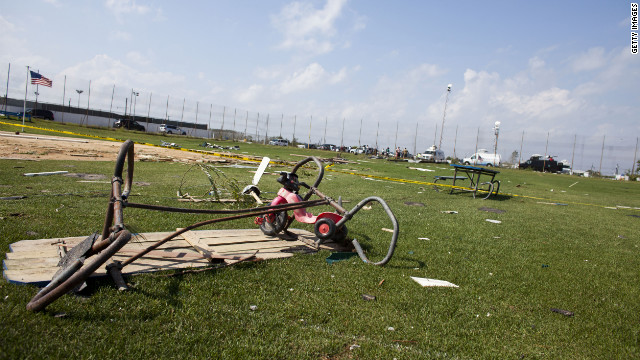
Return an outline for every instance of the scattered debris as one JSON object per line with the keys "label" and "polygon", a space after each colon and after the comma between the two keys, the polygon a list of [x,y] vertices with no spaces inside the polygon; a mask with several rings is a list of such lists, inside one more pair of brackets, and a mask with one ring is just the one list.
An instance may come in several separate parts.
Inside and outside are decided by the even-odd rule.
{"label": "scattered debris", "polygon": [[385,279],[383,279],[379,282],[378,286],[381,286],[385,281]]}
{"label": "scattered debris", "polygon": [[394,331],[396,330],[392,327],[388,327],[387,330],[390,331]]}
{"label": "scattered debris", "polygon": [[486,219],[487,222],[495,223],[496,224],[500,224],[501,222],[502,221],[490,219]]}
{"label": "scattered debris", "polygon": [[354,344],[350,346],[349,349],[351,351],[353,351],[355,349],[360,348],[360,345]]}
{"label": "scattered debris", "polygon": [[28,197],[26,196],[9,196],[7,197],[0,197],[0,200],[18,200],[23,199]]}
{"label": "scattered debris", "polygon": [[458,211],[441,211],[441,213],[452,214],[458,214]]}
{"label": "scattered debris", "polygon": [[618,238],[622,239],[626,239],[626,237],[622,235],[618,235]]}
{"label": "scattered debris", "polygon": [[160,145],[160,146],[164,147],[173,148],[180,148],[180,145],[179,145],[175,143],[171,143],[163,141],[162,141]]}
{"label": "scattered debris", "polygon": [[257,306],[255,305],[251,305],[250,308],[251,311],[255,311],[257,310]]}
{"label": "scattered debris", "polygon": [[577,182],[576,182],[572,184],[568,187],[570,188],[575,185],[579,183]]}
{"label": "scattered debris", "polygon": [[499,214],[505,213],[507,211],[503,210],[497,209],[485,207],[481,207],[477,210],[488,212]]}
{"label": "scattered debris", "polygon": [[31,173],[26,173],[22,175],[30,177],[37,176],[47,176],[52,175],[65,174],[69,172],[67,171],[51,171],[53,172],[49,172]]}
{"label": "scattered debris", "polygon": [[426,206],[422,203],[418,202],[414,202],[408,201],[409,202],[405,202],[404,204],[410,206],[414,206],[422,207]]}
{"label": "scattered debris", "polygon": [[67,313],[61,312],[62,313],[57,313],[53,316],[56,318],[62,318],[67,316]]}
{"label": "scattered debris", "polygon": [[385,228],[381,228],[382,231],[384,231],[388,232],[393,233],[393,230],[391,229]]}
{"label": "scattered debris", "polygon": [[361,297],[366,301],[375,301],[376,299],[376,297],[372,295],[362,294]]}
{"label": "scattered debris", "polygon": [[549,205],[564,206],[568,206],[568,204],[564,203],[560,203],[544,202],[538,202],[536,203]]}
{"label": "scattered debris", "polygon": [[411,276],[411,278],[419,284],[424,287],[453,287],[458,288],[459,286],[454,284],[447,281],[442,280],[432,279],[416,277]]}
{"label": "scattered debris", "polygon": [[430,240],[430,238],[424,237],[421,237],[417,239],[421,240]]}
{"label": "scattered debris", "polygon": [[361,208],[364,210],[370,210],[373,208],[370,206],[365,206]]}
{"label": "scattered debris", "polygon": [[555,312],[564,315],[568,317],[573,317],[574,315],[574,313],[570,311],[561,309],[553,308],[549,309],[553,312]]}
{"label": "scattered debris", "polygon": [[435,172],[435,170],[423,168],[409,167],[408,167],[409,169],[422,171],[427,172]]}
{"label": "scattered debris", "polygon": [[214,144],[206,143],[208,142],[204,142],[201,144],[199,144],[200,147],[211,148],[223,150],[240,150],[240,147],[236,145],[234,146],[222,146]]}
{"label": "scattered debris", "polygon": [[28,231],[27,230],[26,235],[31,236],[37,236],[38,234],[37,232],[33,231]]}

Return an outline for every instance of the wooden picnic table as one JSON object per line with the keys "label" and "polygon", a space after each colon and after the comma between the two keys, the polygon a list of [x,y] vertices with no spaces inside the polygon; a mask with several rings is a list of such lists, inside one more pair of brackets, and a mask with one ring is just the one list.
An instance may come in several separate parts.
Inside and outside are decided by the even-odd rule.
{"label": "wooden picnic table", "polygon": [[[435,176],[435,183],[439,180],[453,180],[453,186],[450,192],[451,193],[456,190],[472,192],[475,199],[478,190],[488,193],[483,199],[487,199],[492,195],[497,195],[499,191],[500,182],[494,179],[499,172],[499,171],[481,167],[452,164],[450,166],[454,167],[454,176]],[[456,187],[456,181],[466,181],[467,179],[470,183],[469,188]],[[480,180],[483,175],[489,178],[489,181],[481,182]],[[486,188],[482,186],[486,184]]]}

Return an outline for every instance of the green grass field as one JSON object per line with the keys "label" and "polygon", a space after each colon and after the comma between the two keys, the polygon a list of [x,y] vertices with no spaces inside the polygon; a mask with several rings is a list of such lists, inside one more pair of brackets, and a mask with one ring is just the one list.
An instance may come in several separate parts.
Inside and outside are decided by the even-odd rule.
{"label": "green grass field", "polygon": [[[133,290],[119,293],[108,278],[91,281],[84,296],[65,295],[38,314],[24,308],[38,288],[0,282],[0,358],[128,358],[391,359],[444,358],[467,359],[621,359],[640,358],[640,183],[583,178],[500,168],[501,196],[487,200],[475,199],[468,193],[449,194],[447,187],[436,191],[431,184],[434,175],[453,175],[447,164],[411,164],[347,156],[358,163],[330,166],[319,189],[331,197],[343,196],[348,210],[366,196],[384,197],[400,223],[400,235],[394,257],[385,268],[365,264],[357,257],[331,265],[326,264],[327,251],[285,259],[242,264],[222,269],[170,277],[158,273],[129,277]],[[0,200],[0,254],[8,253],[10,244],[20,240],[88,235],[101,229],[109,193],[109,184],[83,183],[66,176],[24,177],[22,173],[58,170],[112,176],[112,162],[0,160],[0,197],[23,195],[23,200]],[[137,162],[134,180],[150,184],[134,187],[131,202],[200,208],[222,208],[223,205],[178,203],[175,195],[190,165],[178,163]],[[348,223],[350,236],[363,244],[369,258],[377,262],[386,254],[391,234],[380,230],[391,226],[380,205],[361,211]],[[167,231],[209,218],[201,215],[163,214],[136,209],[125,209],[125,224],[135,232]],[[166,137],[134,132],[93,129],[36,120],[30,125],[157,144]],[[328,157],[336,153],[239,143],[239,152],[291,161],[301,160],[292,153]],[[201,172],[189,171],[185,185],[193,195],[207,190],[207,179]],[[410,276],[440,279],[457,284],[460,288],[422,288]],[[253,176],[247,169],[219,168],[241,184],[249,184]],[[265,175],[259,184],[266,198],[273,197],[278,188],[274,175]],[[255,227],[251,218],[218,224],[216,228],[241,229]],[[167,137],[185,147],[197,148],[202,139]],[[418,184],[373,179],[331,170],[422,182]],[[570,317],[551,311],[553,307],[575,313]],[[505,211],[500,214],[482,211],[481,206]],[[14,127],[0,124],[0,130],[17,131]],[[376,301],[364,301],[363,294],[376,296]],[[409,166],[434,170],[428,172],[413,170]],[[304,172],[309,179],[315,174],[310,169]],[[312,208],[314,214],[330,208]],[[501,224],[489,223],[486,219],[501,220]],[[270,171],[290,170],[274,166]],[[295,222],[295,227],[312,229]]]}

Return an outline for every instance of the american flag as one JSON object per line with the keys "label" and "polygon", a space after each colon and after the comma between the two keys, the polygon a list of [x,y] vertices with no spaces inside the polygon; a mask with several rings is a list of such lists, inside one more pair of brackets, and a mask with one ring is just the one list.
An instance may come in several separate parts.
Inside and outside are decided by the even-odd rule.
{"label": "american flag", "polygon": [[32,71],[30,71],[31,79],[31,83],[34,84],[46,86],[48,87],[52,87],[52,81],[49,79],[36,72]]}

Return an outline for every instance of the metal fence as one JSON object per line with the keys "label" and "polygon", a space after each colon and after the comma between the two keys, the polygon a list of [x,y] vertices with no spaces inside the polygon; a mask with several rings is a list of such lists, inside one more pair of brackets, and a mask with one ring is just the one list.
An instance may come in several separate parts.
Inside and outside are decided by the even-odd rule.
{"label": "metal fence", "polygon": [[[7,65],[7,73],[0,71],[0,110],[22,111],[25,95],[27,100],[26,108],[40,108],[54,111],[57,121],[77,123],[86,125],[111,127],[116,119],[126,116],[146,125],[146,132],[156,132],[161,124],[179,125],[189,135],[207,138],[264,142],[274,138],[283,138],[295,143],[330,144],[341,146],[368,146],[380,149],[407,148],[410,153],[422,152],[433,144],[438,144],[442,129],[438,128],[442,119],[418,120],[400,120],[370,119],[363,117],[346,119],[335,112],[331,115],[270,113],[199,101],[178,96],[122,87],[115,84],[92,84],[90,80],[69,77],[64,75],[52,77],[53,88],[27,84],[26,66]],[[522,129],[510,129],[505,120],[496,150],[506,162],[524,161],[532,154],[550,155],[572,163],[574,169],[599,171],[605,174],[624,173],[636,168],[637,134],[630,134],[624,139],[607,138],[599,134],[576,133],[559,135],[545,130],[523,132]],[[483,147],[493,153],[496,143],[495,133],[489,126],[470,126],[460,123],[450,122],[445,126],[443,149],[448,156],[463,158]],[[513,151],[518,151],[518,156],[512,160]]]}

